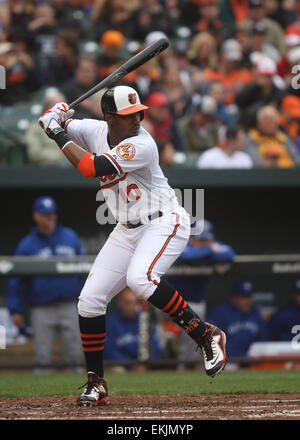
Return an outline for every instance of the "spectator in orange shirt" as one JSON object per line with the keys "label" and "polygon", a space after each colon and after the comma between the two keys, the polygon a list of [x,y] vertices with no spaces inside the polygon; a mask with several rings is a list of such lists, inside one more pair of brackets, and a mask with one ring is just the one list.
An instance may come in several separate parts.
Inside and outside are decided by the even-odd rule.
{"label": "spectator in orange shirt", "polygon": [[299,124],[300,120],[300,97],[293,95],[287,95],[281,102],[280,116],[279,120],[281,129],[290,136],[290,137],[295,143],[299,155],[300,153],[300,128]]}
{"label": "spectator in orange shirt", "polygon": [[296,149],[295,145],[288,135],[287,135],[280,130],[279,123],[279,113],[276,108],[270,105],[267,105],[259,110],[257,114],[257,123],[256,128],[249,129],[246,139],[245,152],[247,152],[251,157],[255,166],[276,166],[280,168],[290,168],[300,164],[299,156]]}
{"label": "spectator in orange shirt", "polygon": [[220,67],[216,70],[208,68],[203,71],[204,82],[211,82],[220,81],[224,86],[226,95],[225,102],[226,104],[230,104],[234,103],[235,96],[238,91],[240,91],[243,86],[249,83],[253,80],[253,74],[248,69],[239,67],[243,55],[241,46],[237,40],[233,39],[228,39],[222,44],[220,54]]}

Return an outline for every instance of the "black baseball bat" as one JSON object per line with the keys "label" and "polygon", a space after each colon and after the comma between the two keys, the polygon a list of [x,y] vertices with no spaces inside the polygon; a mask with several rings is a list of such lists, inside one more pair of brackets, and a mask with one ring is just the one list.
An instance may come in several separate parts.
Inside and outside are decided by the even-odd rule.
{"label": "black baseball bat", "polygon": [[95,86],[82,95],[77,99],[68,105],[71,110],[83,101],[99,91],[105,88],[109,88],[110,87],[121,78],[125,76],[159,54],[169,46],[169,41],[165,38],[161,38],[148,46],[124,63],[116,70]]}

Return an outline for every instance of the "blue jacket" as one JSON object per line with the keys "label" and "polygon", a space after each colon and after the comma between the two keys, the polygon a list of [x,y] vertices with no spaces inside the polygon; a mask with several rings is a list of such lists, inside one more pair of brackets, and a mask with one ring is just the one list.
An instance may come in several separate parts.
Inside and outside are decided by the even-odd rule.
{"label": "blue jacket", "polygon": [[[213,242],[220,247],[217,249],[213,249],[212,246],[194,247],[189,241],[186,247],[180,256],[178,260],[179,263],[196,266],[205,264],[210,265],[214,265],[218,263],[232,263],[235,256],[235,252],[231,247],[220,242]],[[208,284],[211,278],[211,275],[195,275],[197,276],[168,277],[169,282],[175,286],[177,290],[181,293],[185,300],[189,302],[200,302],[205,300],[207,291]]]}
{"label": "blue jacket", "polygon": [[[119,310],[117,310],[107,315],[106,322],[106,339],[104,349],[104,358],[110,360],[123,361],[136,360],[138,356],[138,345],[139,323],[139,317],[138,313],[134,319],[126,319]],[[151,349],[152,347],[151,359],[156,360],[161,357],[159,344],[155,329],[154,327],[151,332]]]}
{"label": "blue jacket", "polygon": [[268,332],[269,340],[274,341],[291,341],[294,336],[295,338],[295,333],[292,333],[292,328],[296,325],[300,325],[300,308],[297,308],[294,304],[290,304],[290,305],[286,307],[279,310],[273,315],[268,323]]}
{"label": "blue jacket", "polygon": [[[82,278],[73,276],[67,277],[63,276],[57,277],[51,277],[40,276],[31,278],[21,277],[16,277],[8,279],[7,290],[6,304],[11,314],[18,313],[23,313],[23,307],[25,299],[32,306],[47,304],[58,301],[74,299],[78,298],[83,285]],[[64,256],[83,255],[84,251],[82,245],[78,236],[72,229],[61,226],[57,226],[56,230],[50,235],[46,236],[40,233],[36,227],[25,237],[21,241],[17,247],[15,256],[37,256],[41,258],[45,258],[53,256]]]}
{"label": "blue jacket", "polygon": [[207,322],[216,325],[226,333],[226,351],[228,356],[242,357],[247,355],[248,349],[253,342],[263,341],[267,340],[266,328],[264,323],[257,308],[253,306],[248,314],[243,313],[234,305],[229,300],[216,307],[207,317]]}

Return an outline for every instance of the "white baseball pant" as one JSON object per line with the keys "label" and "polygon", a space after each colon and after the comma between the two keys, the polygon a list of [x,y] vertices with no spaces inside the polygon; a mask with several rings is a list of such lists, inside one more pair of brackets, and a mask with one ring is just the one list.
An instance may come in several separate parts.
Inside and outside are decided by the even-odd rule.
{"label": "white baseball pant", "polygon": [[83,317],[94,317],[106,314],[107,305],[115,296],[127,286],[140,298],[147,299],[153,294],[159,283],[160,279],[179,256],[186,246],[190,233],[190,217],[182,207],[178,207],[175,212],[169,212],[145,225],[132,229],[128,229],[122,224],[117,224],[103,247],[96,258],[79,298],[78,307],[79,315]]}

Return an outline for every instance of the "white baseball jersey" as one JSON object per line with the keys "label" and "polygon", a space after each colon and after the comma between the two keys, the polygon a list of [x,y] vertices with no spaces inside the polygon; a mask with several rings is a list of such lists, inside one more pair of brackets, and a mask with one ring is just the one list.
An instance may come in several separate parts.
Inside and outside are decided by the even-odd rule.
{"label": "white baseball jersey", "polygon": [[140,220],[145,224],[148,220],[148,216],[158,211],[169,212],[177,209],[179,205],[174,191],[170,186],[159,165],[159,157],[156,143],[152,137],[142,126],[137,136],[125,139],[113,148],[108,145],[108,127],[107,122],[89,119],[69,120],[66,124],[66,132],[72,141],[96,156],[104,154],[117,170],[114,174],[98,177],[107,205],[118,222],[124,223]]}

